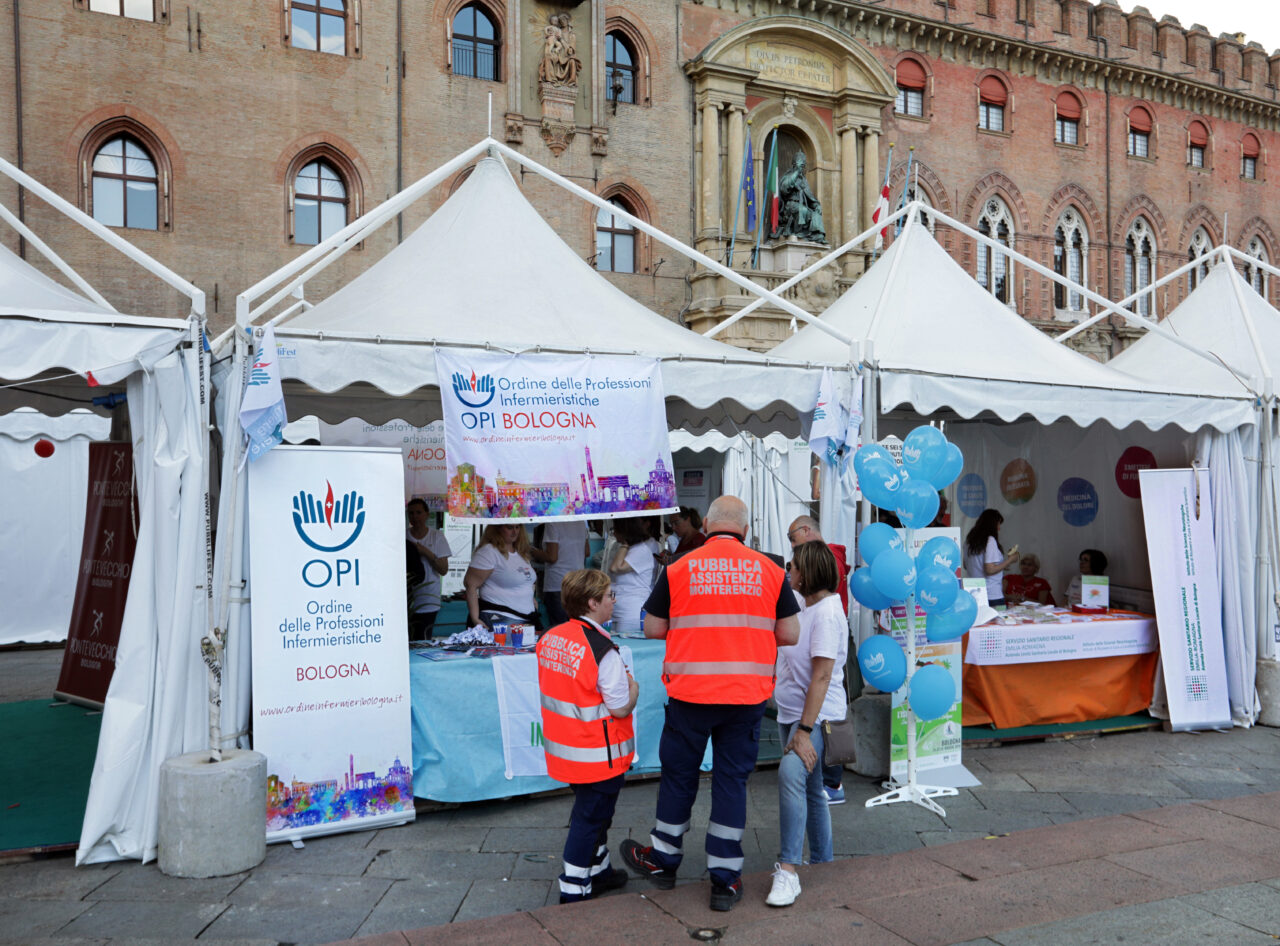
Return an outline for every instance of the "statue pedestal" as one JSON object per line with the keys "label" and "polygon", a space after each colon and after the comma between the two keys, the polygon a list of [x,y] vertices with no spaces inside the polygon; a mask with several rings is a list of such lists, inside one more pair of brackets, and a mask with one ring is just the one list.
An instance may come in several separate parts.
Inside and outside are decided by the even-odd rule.
{"label": "statue pedestal", "polygon": [[794,274],[804,269],[806,265],[825,255],[830,251],[830,247],[824,244],[792,238],[787,238],[760,248],[760,269],[779,273]]}
{"label": "statue pedestal", "polygon": [[544,81],[539,83],[538,96],[542,108],[541,135],[549,148],[558,156],[568,147],[574,136],[576,128],[574,109],[578,94],[578,85],[558,85]]}

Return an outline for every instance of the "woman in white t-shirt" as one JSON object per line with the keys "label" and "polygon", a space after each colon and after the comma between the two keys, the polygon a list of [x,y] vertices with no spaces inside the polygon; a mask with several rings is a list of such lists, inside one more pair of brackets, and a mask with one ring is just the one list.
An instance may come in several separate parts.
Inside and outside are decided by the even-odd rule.
{"label": "woman in white t-shirt", "polygon": [[1018,548],[1016,544],[1006,556],[997,539],[1004,518],[997,510],[989,508],[981,513],[965,538],[965,573],[968,577],[983,578],[987,584],[988,604],[992,607],[1003,607],[1005,603],[1003,591],[1003,571],[1018,560]]}
{"label": "woman in white t-shirt", "polygon": [[431,638],[434,624],[441,607],[441,579],[448,571],[448,560],[451,550],[448,542],[441,532],[430,526],[430,514],[424,499],[412,498],[405,507],[408,524],[406,537],[419,556],[424,572],[423,580],[409,588],[409,641],[418,641]]}
{"label": "woman in white t-shirt", "polygon": [[849,626],[838,592],[840,571],[834,555],[823,541],[810,541],[795,547],[789,576],[795,590],[804,600],[798,643],[779,648],[775,692],[780,740],[785,747],[778,771],[780,815],[780,852],[766,904],[773,906],[789,906],[801,892],[796,869],[803,861],[805,835],[809,836],[810,864],[833,861],[833,843],[829,807],[822,776],[822,720],[844,720],[848,709],[842,679],[848,651]]}
{"label": "woman in white t-shirt", "polygon": [[503,524],[486,526],[480,543],[472,557],[470,565],[463,578],[468,609],[468,627],[489,623],[482,619],[484,615],[495,614],[512,622],[532,624],[537,631],[542,629],[534,598],[535,573],[530,560],[530,544],[524,525]]}
{"label": "woman in white t-shirt", "polygon": [[570,572],[583,568],[588,549],[587,526],[585,521],[551,522],[545,525],[541,549],[532,549],[532,556],[535,561],[545,564],[543,591],[543,600],[550,627],[570,619],[561,604],[561,583]]}
{"label": "woman in white t-shirt", "polygon": [[616,595],[612,627],[613,633],[632,633],[641,630],[640,612],[652,589],[657,556],[660,550],[657,541],[651,537],[643,520],[635,518],[617,519],[613,530],[617,544],[607,568]]}

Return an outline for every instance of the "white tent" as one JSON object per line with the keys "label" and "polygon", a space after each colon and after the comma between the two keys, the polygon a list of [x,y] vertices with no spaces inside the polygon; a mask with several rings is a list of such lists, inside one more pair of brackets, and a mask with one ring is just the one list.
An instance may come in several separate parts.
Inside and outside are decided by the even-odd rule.
{"label": "white tent", "polygon": [[[200,656],[200,639],[208,630],[207,358],[203,344],[204,293],[6,161],[0,160],[0,172],[192,300],[187,319],[158,319],[121,315],[5,207],[1,216],[81,292],[66,289],[6,249],[0,257],[0,405],[38,407],[47,414],[61,414],[123,384],[127,393],[139,511],[139,530],[117,653],[117,670],[108,691],[76,863],[128,857],[148,859],[155,854],[159,768],[165,757],[208,746],[206,671]],[[11,554],[31,554],[30,544],[10,548]]]}

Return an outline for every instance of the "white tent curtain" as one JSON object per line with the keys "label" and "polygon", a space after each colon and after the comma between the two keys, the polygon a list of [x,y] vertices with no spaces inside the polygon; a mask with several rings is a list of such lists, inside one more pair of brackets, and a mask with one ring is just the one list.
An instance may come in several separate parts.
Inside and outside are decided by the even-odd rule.
{"label": "white tent curtain", "polygon": [[172,756],[208,746],[207,678],[198,643],[208,624],[205,581],[206,549],[204,510],[208,474],[204,450],[205,422],[201,416],[202,352],[196,334],[194,344],[162,357],[151,370],[129,376],[128,393],[139,502],[139,531],[130,588],[122,624],[115,675],[108,691],[76,864],[128,858],[150,861],[156,854],[160,763]]}
{"label": "white tent curtain", "polygon": [[790,546],[786,532],[791,519],[788,515],[788,501],[791,497],[782,479],[786,474],[785,452],[768,446],[758,438],[746,433],[740,435],[725,453],[722,481],[723,494],[737,496],[746,503],[751,517],[748,543],[767,553],[789,557]]}

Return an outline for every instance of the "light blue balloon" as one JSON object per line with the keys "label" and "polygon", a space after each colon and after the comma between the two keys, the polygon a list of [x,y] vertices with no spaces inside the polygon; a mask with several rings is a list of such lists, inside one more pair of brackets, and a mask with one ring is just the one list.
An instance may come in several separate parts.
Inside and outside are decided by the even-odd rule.
{"label": "light blue balloon", "polygon": [[884,595],[896,602],[903,601],[912,593],[916,579],[915,561],[903,550],[890,549],[879,554],[871,566],[871,576],[876,588]]}
{"label": "light blue balloon", "polygon": [[937,492],[927,480],[919,479],[910,479],[895,493],[893,510],[903,525],[909,528],[921,528],[929,525],[937,515],[940,503]]}
{"label": "light blue balloon", "polygon": [[921,426],[910,432],[903,442],[902,463],[912,477],[930,480],[945,459],[947,442],[946,438],[937,428],[929,426]]}
{"label": "light blue balloon", "polygon": [[855,453],[853,459],[854,468],[859,478],[863,478],[863,466],[872,459],[882,459],[896,466],[896,462],[891,453],[885,448],[877,444],[868,444],[859,448]]}
{"label": "light blue balloon", "polygon": [[904,542],[895,529],[885,523],[871,523],[862,529],[858,536],[858,549],[863,561],[869,566],[880,553],[888,549],[904,549]]}
{"label": "light blue balloon", "polygon": [[977,602],[969,592],[957,593],[951,607],[944,611],[926,615],[926,638],[931,642],[943,642],[958,639],[972,627],[977,615]]}
{"label": "light blue balloon", "polygon": [[865,681],[883,692],[892,693],[901,687],[906,677],[907,663],[905,654],[898,642],[888,635],[877,634],[867,638],[858,649],[857,655],[859,666]]}
{"label": "light blue balloon", "polygon": [[851,572],[849,576],[849,591],[861,605],[872,610],[882,610],[890,607],[893,601],[878,590],[871,575],[871,568],[864,566]]}
{"label": "light blue balloon", "polygon": [[953,571],[939,566],[919,567],[920,558],[916,558],[919,569],[915,588],[916,600],[925,612],[931,614],[945,611],[950,608],[955,601],[960,588],[960,584]]}
{"label": "light blue balloon", "polygon": [[918,719],[926,721],[934,720],[946,715],[954,704],[956,699],[956,687],[951,672],[939,664],[928,664],[916,670],[911,679],[909,686],[909,703]]}
{"label": "light blue balloon", "polygon": [[941,463],[929,479],[933,486],[938,490],[943,490],[958,478],[963,469],[964,459],[961,449],[953,443],[947,441],[944,458]]}
{"label": "light blue balloon", "polygon": [[878,457],[873,457],[864,464],[862,472],[859,477],[859,484],[863,493],[869,501],[880,508],[893,509],[896,497],[908,480],[904,471],[891,461]]}
{"label": "light blue balloon", "polygon": [[958,545],[951,539],[944,536],[936,536],[924,543],[917,556],[917,567],[921,569],[928,567],[936,566],[948,569],[954,574],[955,570],[961,565],[962,559]]}

